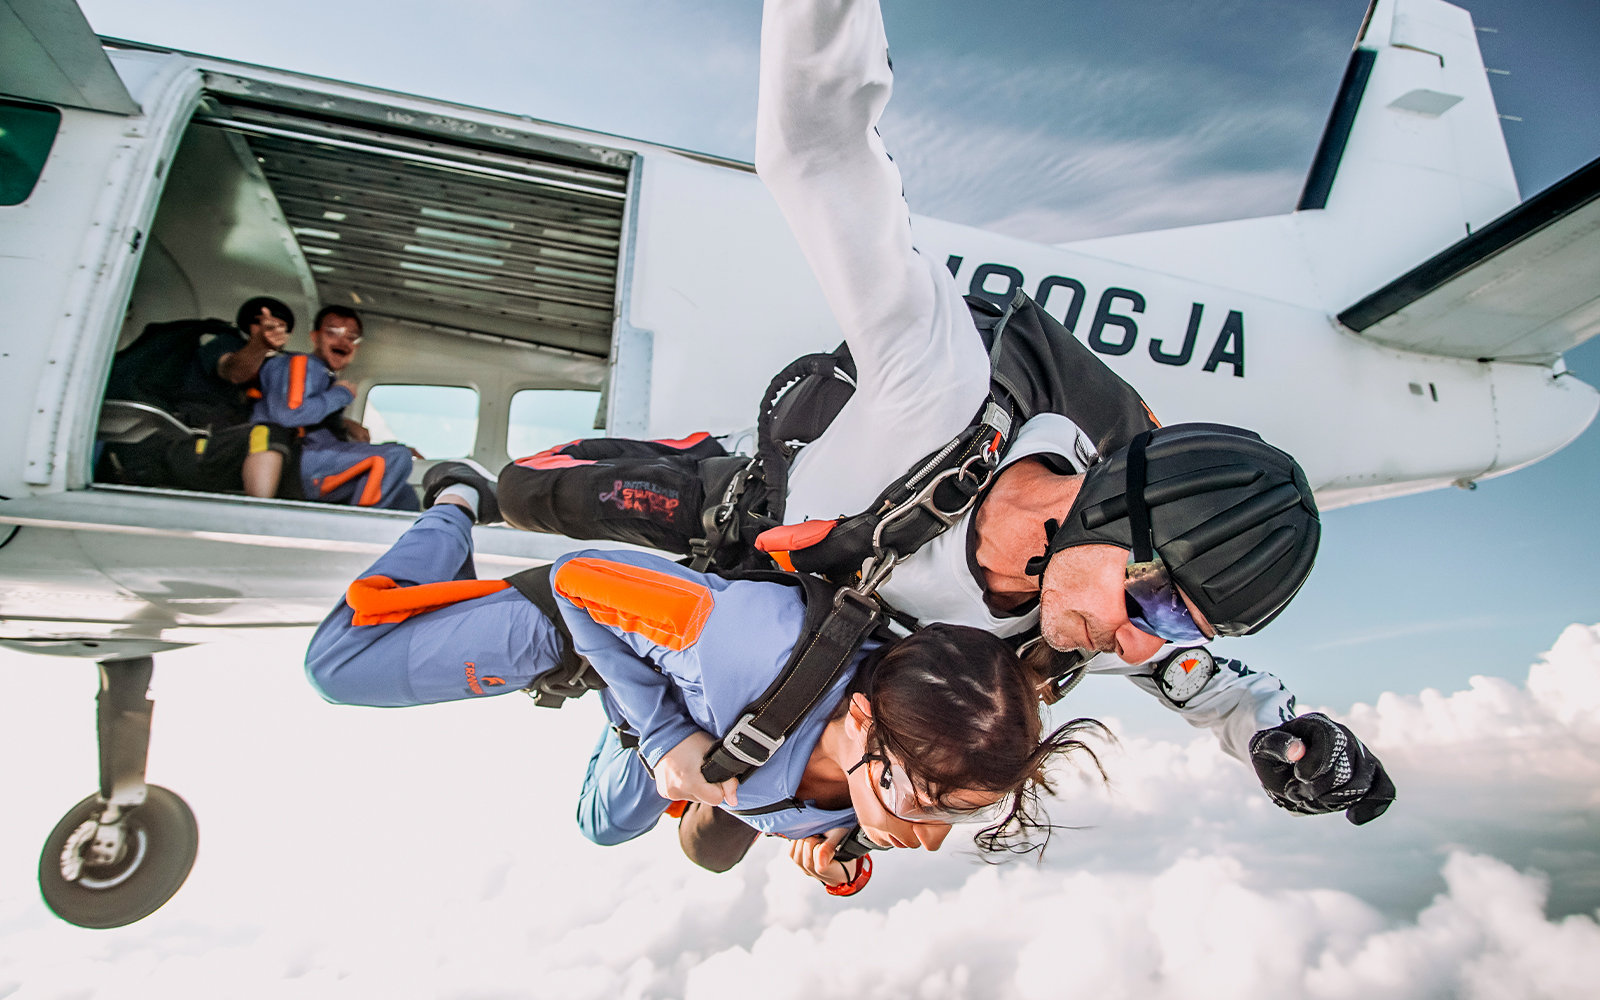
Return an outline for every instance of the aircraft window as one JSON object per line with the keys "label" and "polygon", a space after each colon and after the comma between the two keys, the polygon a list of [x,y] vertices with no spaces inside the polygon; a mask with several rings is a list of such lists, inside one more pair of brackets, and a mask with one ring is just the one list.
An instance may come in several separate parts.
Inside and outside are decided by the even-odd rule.
{"label": "aircraft window", "polygon": [[513,458],[522,458],[575,439],[599,436],[594,427],[600,396],[599,391],[532,389],[519,391],[511,399],[507,437],[507,452]]}
{"label": "aircraft window", "polygon": [[457,458],[470,455],[474,451],[478,422],[478,393],[474,389],[456,386],[388,384],[375,386],[368,392],[362,422],[370,432],[372,443],[401,442],[414,448],[428,459]]}
{"label": "aircraft window", "polygon": [[61,118],[61,112],[53,107],[0,99],[0,207],[20,204],[29,197],[44,167],[58,130]]}

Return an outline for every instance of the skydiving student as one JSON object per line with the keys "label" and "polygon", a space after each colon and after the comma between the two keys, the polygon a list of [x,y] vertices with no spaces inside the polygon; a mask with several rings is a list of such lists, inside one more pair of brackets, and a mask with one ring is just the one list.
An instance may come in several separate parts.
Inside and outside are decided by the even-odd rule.
{"label": "skydiving student", "polygon": [[305,500],[402,510],[420,510],[415,492],[407,481],[412,471],[412,450],[401,444],[371,444],[366,429],[344,417],[343,408],[355,400],[357,386],[338,376],[354,359],[364,331],[357,312],[344,306],[326,306],[318,312],[311,336],[313,355],[285,351],[266,360],[259,369],[261,399],[254,406],[249,452],[244,465],[244,485],[251,496],[270,497],[277,492],[285,460],[298,440],[298,469]]}
{"label": "skydiving student", "polygon": [[[869,639],[772,757],[741,782],[708,783],[699,770],[708,749],[781,672],[802,632],[806,612],[801,590],[781,583],[726,580],[639,552],[587,550],[566,555],[554,563],[550,590],[576,650],[608,685],[600,692],[608,721],[589,763],[577,809],[579,827],[597,845],[618,845],[652,829],[674,800],[723,805],[752,829],[792,839],[791,856],[807,873],[834,887],[861,878],[833,860],[834,846],[858,824],[880,845],[938,850],[955,822],[993,820],[976,841],[984,851],[1016,850],[1041,826],[1035,799],[1048,761],[1086,748],[1075,736],[1098,723],[1078,719],[1045,736],[1031,679],[1005,643],[976,629],[939,625],[888,645]],[[431,469],[425,487],[432,505],[350,590],[319,628],[307,652],[307,677],[327,700],[345,704],[405,706],[495,695],[524,688],[561,662],[560,626],[505,581],[475,580],[471,526],[500,518],[485,482],[469,474],[452,479],[447,464]]]}
{"label": "skydiving student", "polygon": [[[1396,793],[1382,767],[1346,727],[1297,720],[1294,699],[1278,678],[1186,648],[1258,631],[1283,610],[1309,575],[1320,537],[1318,510],[1305,474],[1292,457],[1243,429],[1212,424],[1158,425],[1134,394],[1108,393],[1101,422],[1131,430],[1102,455],[1095,437],[1057,408],[1018,421],[997,469],[955,524],[904,557],[877,592],[889,605],[923,623],[957,623],[1005,637],[1043,636],[1034,653],[1085,651],[1087,672],[1123,674],[1198,727],[1211,728],[1228,754],[1253,764],[1272,801],[1296,813],[1344,812],[1357,825],[1380,816]],[[900,175],[877,128],[893,82],[879,0],[766,0],[763,17],[756,150],[756,169],[786,218],[845,335],[855,367],[854,391],[820,436],[801,448],[788,469],[784,525],[756,541],[757,546],[786,559],[879,508],[880,492],[973,426],[991,398],[991,361],[972,314],[944,261],[919,253]],[[1274,757],[1272,731],[1301,730],[1309,751],[1294,765]],[[538,522],[524,515],[511,466],[499,484],[509,523]],[[1099,401],[1093,385],[1063,386],[1081,409]],[[1047,383],[1060,371],[1031,372]]]}

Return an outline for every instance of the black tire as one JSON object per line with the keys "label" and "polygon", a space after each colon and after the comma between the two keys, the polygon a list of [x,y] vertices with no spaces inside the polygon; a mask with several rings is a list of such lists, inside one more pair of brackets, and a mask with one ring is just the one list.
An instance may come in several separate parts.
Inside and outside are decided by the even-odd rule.
{"label": "black tire", "polygon": [[40,856],[39,882],[44,901],[58,917],[80,927],[100,929],[124,926],[148,916],[170,899],[185,882],[198,852],[198,826],[190,808],[178,795],[163,787],[148,784],[147,800],[127,816],[125,829],[130,841],[125,859],[114,866],[85,867],[79,881],[67,882],[59,868],[63,846],[76,828],[96,813],[99,796],[90,796],[73,807],[52,830]]}

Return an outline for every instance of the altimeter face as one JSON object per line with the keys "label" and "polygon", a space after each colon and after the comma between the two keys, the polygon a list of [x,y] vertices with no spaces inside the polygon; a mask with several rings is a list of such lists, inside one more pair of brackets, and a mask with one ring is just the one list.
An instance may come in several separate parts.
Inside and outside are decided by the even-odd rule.
{"label": "altimeter face", "polygon": [[1197,695],[1218,669],[1211,655],[1203,647],[1180,650],[1166,659],[1158,668],[1155,675],[1156,682],[1169,700],[1180,707]]}

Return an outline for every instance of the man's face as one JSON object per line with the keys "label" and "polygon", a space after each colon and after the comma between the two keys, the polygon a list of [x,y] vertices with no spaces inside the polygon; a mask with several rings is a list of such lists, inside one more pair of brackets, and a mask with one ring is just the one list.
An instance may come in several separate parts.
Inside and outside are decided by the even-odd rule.
{"label": "man's face", "polygon": [[340,371],[353,361],[362,335],[359,321],[349,318],[330,314],[310,334],[315,354],[330,369],[336,372]]}
{"label": "man's face", "polygon": [[1058,650],[1086,649],[1114,653],[1131,664],[1143,663],[1159,651],[1166,641],[1137,629],[1128,618],[1124,588],[1128,551],[1114,545],[1094,544],[1066,548],[1053,556],[1044,573],[1040,601],[1042,634],[1049,645]]}

